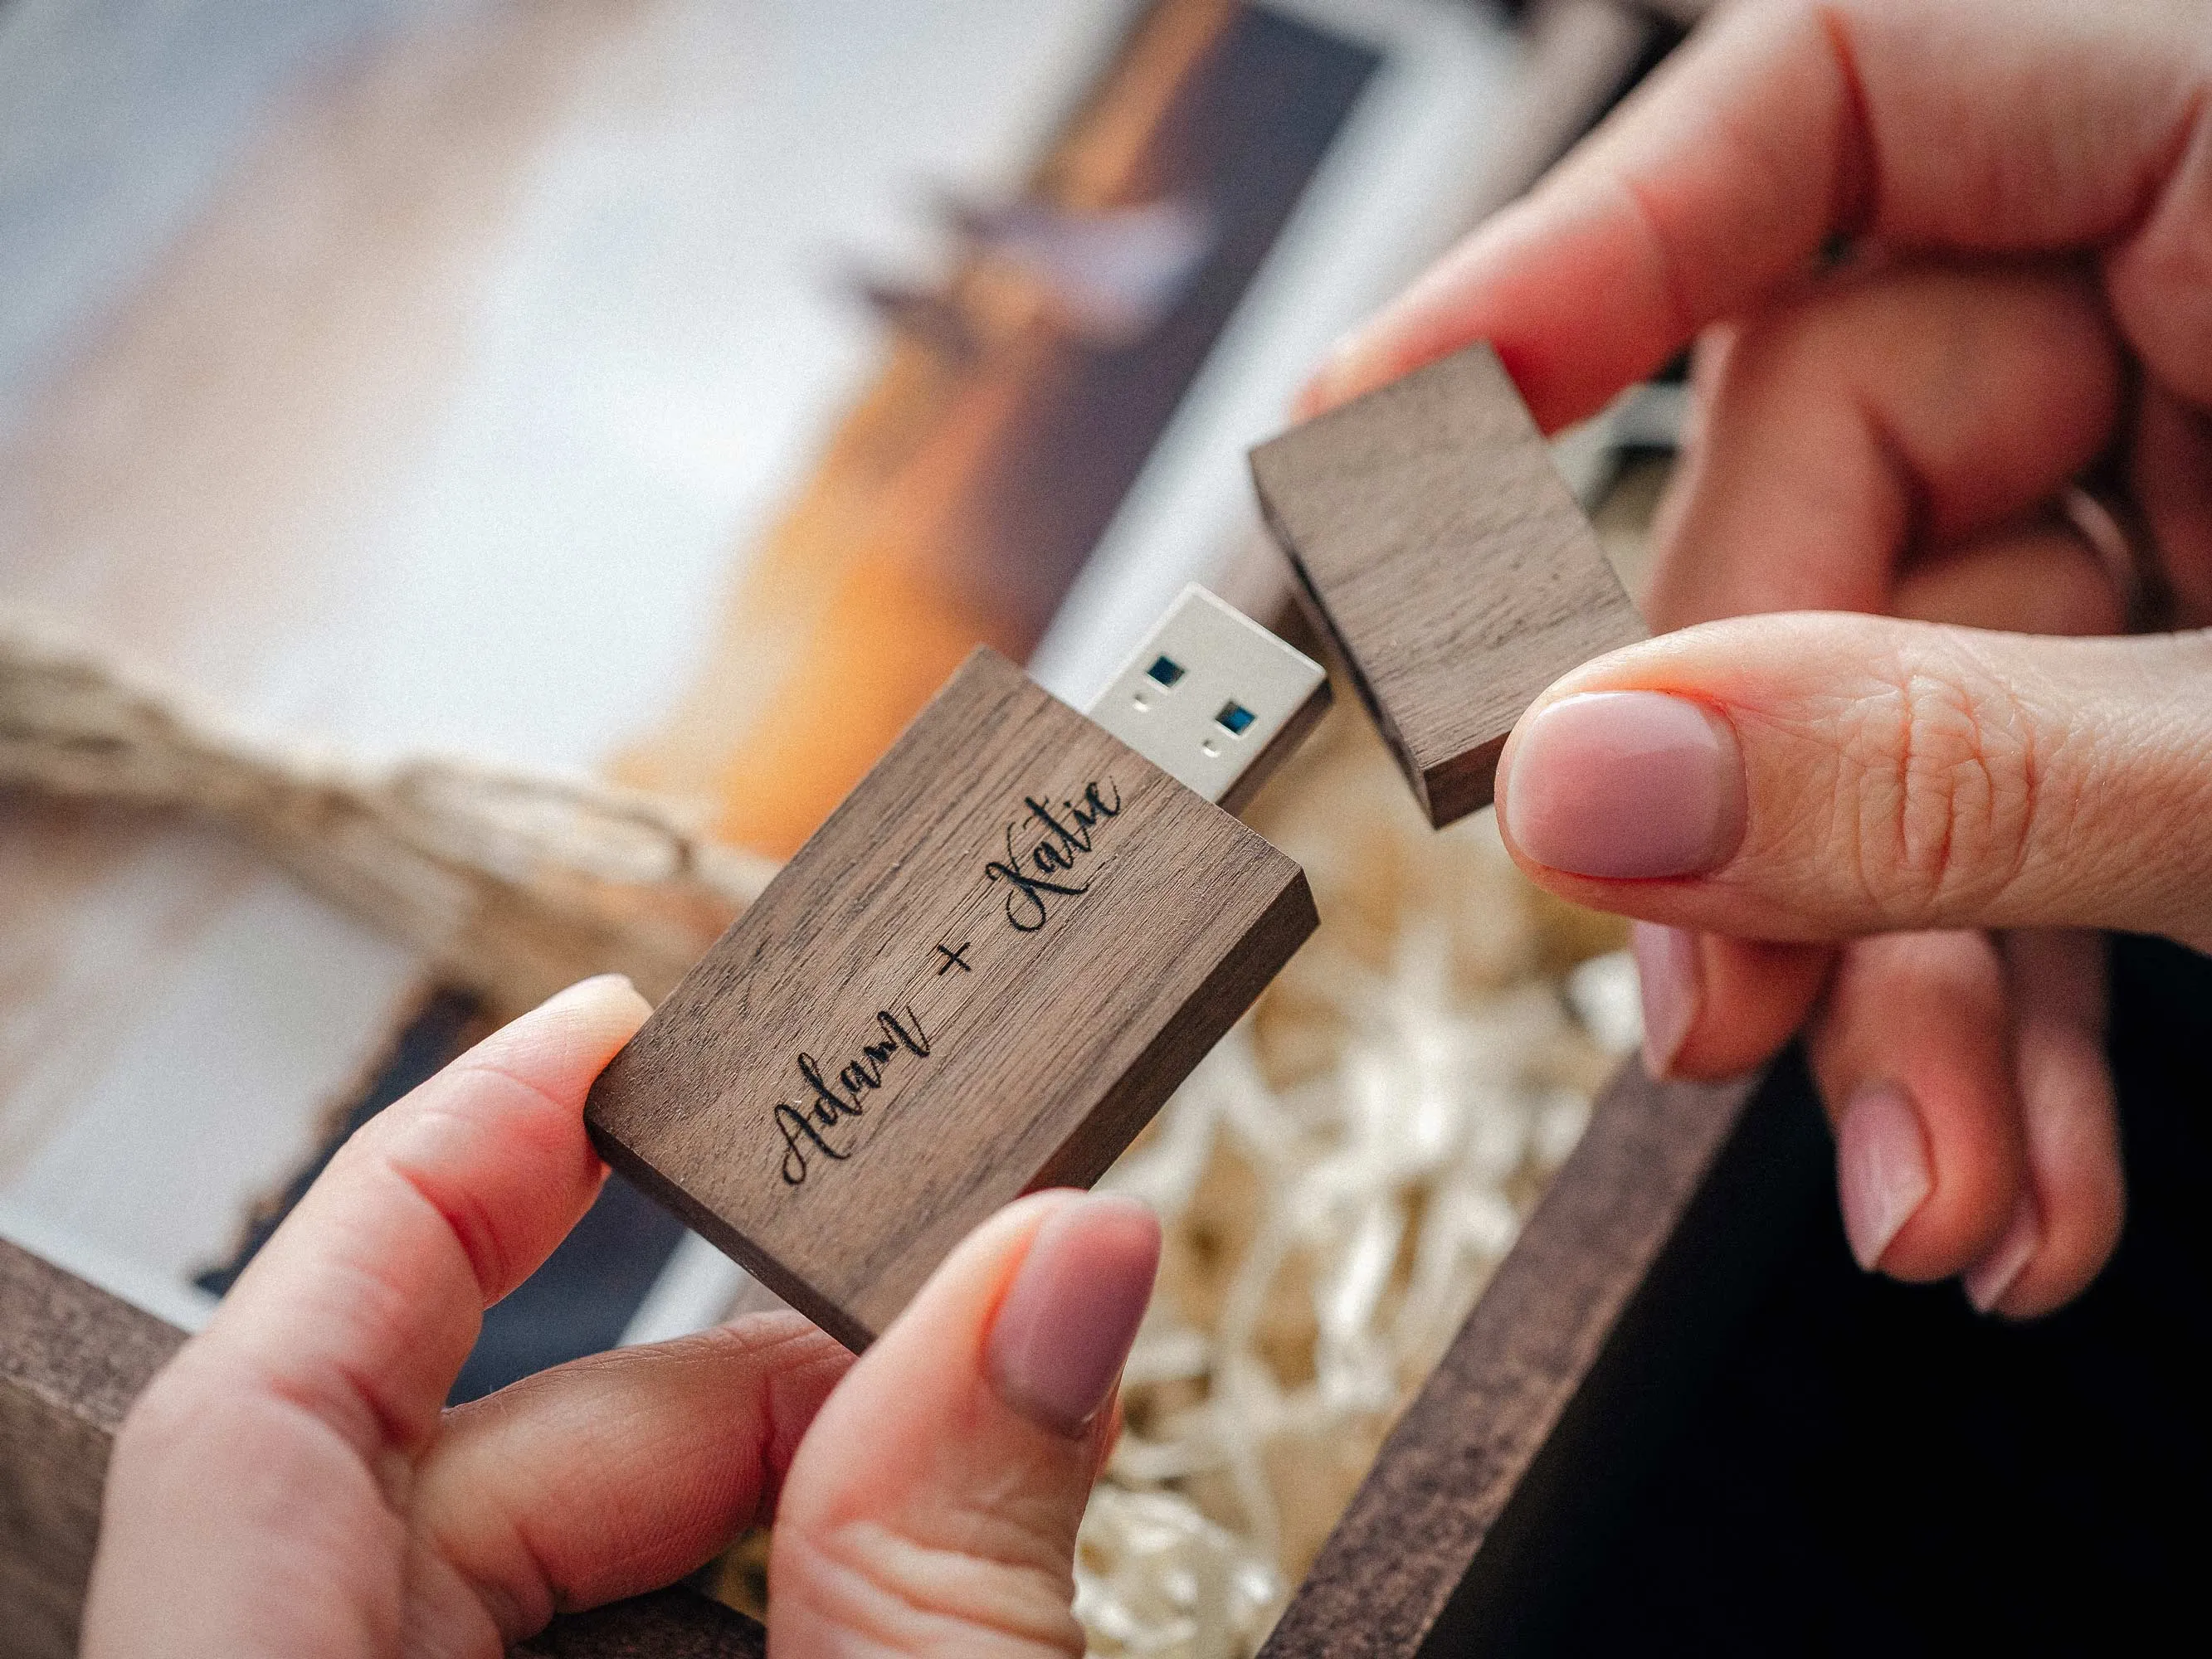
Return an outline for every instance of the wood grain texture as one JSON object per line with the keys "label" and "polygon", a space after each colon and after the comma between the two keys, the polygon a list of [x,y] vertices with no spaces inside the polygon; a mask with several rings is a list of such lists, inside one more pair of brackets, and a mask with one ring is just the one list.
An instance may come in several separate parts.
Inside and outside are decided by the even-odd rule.
{"label": "wood grain texture", "polygon": [[957,1242],[992,1212],[1026,1190],[1094,1181],[1317,924],[1306,881],[1294,862],[985,650],[976,653],[608,1068],[592,1093],[587,1118],[608,1158],[826,1329],[857,1350],[884,1328]]}
{"label": "wood grain texture", "polygon": [[[1747,1110],[1761,1087],[1756,1079],[1721,1085],[1653,1084],[1632,1060],[1601,1097],[1590,1126],[1439,1365],[1398,1424],[1266,1647],[1261,1659],[1411,1659],[1420,1654],[1541,1650],[1524,1637],[1541,1626],[1542,1595],[1560,1554],[1602,1522],[1601,1497],[1632,1483],[1635,1461],[1664,1436],[1676,1385],[1693,1386],[1694,1368],[1678,1364],[1689,1324],[1717,1329],[1750,1293],[1705,1273],[1716,1239],[1745,1276],[1781,1256],[1767,1236],[1805,1206],[1806,1182],[1774,1173],[1808,1168],[1797,1117]],[[1816,1115],[1808,1113],[1816,1168],[1826,1153]],[[1646,1297],[1655,1275],[1671,1287],[1657,1308]]]}
{"label": "wood grain texture", "polygon": [[183,1340],[182,1333],[5,1241],[0,1241],[0,1652],[13,1659],[64,1659],[76,1651],[79,1615],[91,1564],[110,1444],[130,1403]]}
{"label": "wood grain texture", "polygon": [[1494,352],[1480,343],[1304,424],[1256,449],[1250,459],[1263,510],[1299,582],[1434,825],[1440,827],[1491,803],[1498,757],[1514,722],[1534,696],[1565,672],[1608,649],[1646,637],[1645,629]]}

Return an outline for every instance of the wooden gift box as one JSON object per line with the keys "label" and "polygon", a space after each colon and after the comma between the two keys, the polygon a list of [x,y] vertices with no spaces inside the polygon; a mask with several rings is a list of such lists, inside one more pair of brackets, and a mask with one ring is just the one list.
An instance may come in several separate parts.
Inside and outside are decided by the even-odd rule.
{"label": "wooden gift box", "polygon": [[[1826,1146],[1808,1113],[1746,1109],[1754,1087],[1654,1086],[1632,1064],[1601,1098],[1588,1131],[1425,1389],[1408,1409],[1270,1643],[1269,1654],[1415,1655],[1439,1633],[1503,1632],[1533,1608],[1523,1583],[1533,1565],[1553,1559],[1601,1489],[1618,1486],[1627,1443],[1649,1438],[1668,1407],[1655,1363],[1674,1370],[1692,1357],[1686,1325],[1721,1326],[1729,1302],[1716,1294],[1711,1258],[1741,1250],[1756,1212],[1804,1208],[1819,1183]],[[0,1630],[0,1650],[33,1659],[72,1653],[110,1440],[131,1399],[183,1339],[182,1333],[10,1243],[0,1245],[0,1601],[15,1614]],[[557,1623],[525,1650],[564,1655],[738,1656],[762,1652],[760,1628],[698,1593],[678,1588]],[[1638,1395],[1634,1410],[1619,1409],[1625,1389]]]}
{"label": "wooden gift box", "polygon": [[[2067,1313],[2025,1328],[1974,1319],[1953,1285],[1904,1288],[1859,1275],[1844,1256],[1831,1188],[1829,1140],[1802,1064],[1790,1055],[1761,1078],[1722,1086],[1654,1085],[1627,1066],[1425,1387],[1405,1413],[1265,1649],[1267,1659],[1644,1650],[1917,1652],[1964,1641],[2082,1651],[2193,1613],[2212,1449],[2201,1401],[2203,1358],[2212,1352],[2212,1218],[2200,1196],[2212,1149],[2212,963],[2154,941],[2117,945],[2112,1044],[2132,1190],[2129,1228],[2111,1268]],[[71,1653],[111,1436],[131,1400],[182,1334],[16,1247],[0,1243],[0,1652],[34,1659]],[[556,1623],[525,1650],[548,1656],[732,1656],[762,1653],[757,1625],[680,1587]]]}

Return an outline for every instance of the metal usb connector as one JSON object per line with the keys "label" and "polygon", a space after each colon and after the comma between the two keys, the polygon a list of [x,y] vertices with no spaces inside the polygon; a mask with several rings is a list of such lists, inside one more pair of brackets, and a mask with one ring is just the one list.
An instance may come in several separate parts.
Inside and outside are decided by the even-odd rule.
{"label": "metal usb connector", "polygon": [[1330,704],[1326,671],[1316,662],[1199,586],[1190,585],[1086,712],[1091,719],[1199,794],[1232,812],[1239,810],[1304,737]]}

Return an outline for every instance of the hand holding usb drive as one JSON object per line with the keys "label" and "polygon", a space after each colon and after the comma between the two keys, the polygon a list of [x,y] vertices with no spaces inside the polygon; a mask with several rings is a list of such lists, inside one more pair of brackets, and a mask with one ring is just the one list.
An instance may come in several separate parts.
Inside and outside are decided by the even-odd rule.
{"label": "hand holding usb drive", "polygon": [[951,1247],[988,1213],[1028,1190],[1094,1181],[1311,933],[1317,921],[1303,872],[1231,814],[1320,717],[1328,698],[1322,669],[1200,588],[1189,588],[1085,717],[1051,697],[997,653],[979,648],[605,1072],[591,1094],[586,1120],[608,1159],[825,1329],[857,1349],[883,1329]]}

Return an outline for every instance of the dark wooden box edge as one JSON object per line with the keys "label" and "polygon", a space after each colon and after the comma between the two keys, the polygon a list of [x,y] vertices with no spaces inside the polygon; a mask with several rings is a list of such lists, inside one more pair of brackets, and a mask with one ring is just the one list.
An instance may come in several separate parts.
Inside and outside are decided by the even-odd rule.
{"label": "dark wooden box edge", "polygon": [[[1810,1203],[1826,1156],[1816,1122],[1787,1108],[1791,1061],[1775,1075],[1785,1086],[1656,1085],[1632,1061],[1606,1089],[1583,1138],[1430,1380],[1401,1419],[1263,1651],[1267,1658],[1408,1659],[1440,1651],[1525,1652],[1551,1617],[1541,1590],[1560,1552],[1588,1547],[1633,1474],[1639,1449],[1662,1430]],[[109,1448],[127,1405],[181,1339],[181,1333],[18,1247],[0,1240],[0,1583],[44,1585],[47,1616],[11,1625],[0,1651],[47,1659],[72,1652]],[[556,1622],[518,1651],[565,1659],[615,1659],[650,1653],[678,1659],[754,1659],[766,1650],[758,1624],[680,1586]]]}

